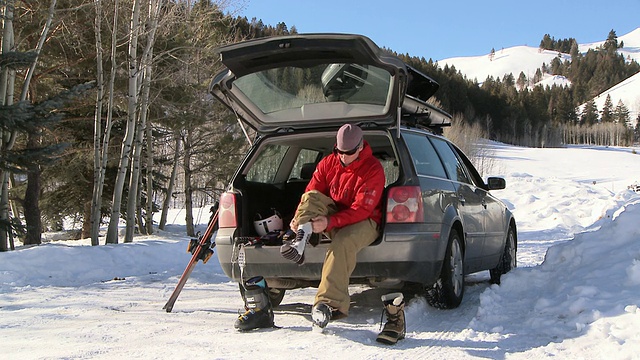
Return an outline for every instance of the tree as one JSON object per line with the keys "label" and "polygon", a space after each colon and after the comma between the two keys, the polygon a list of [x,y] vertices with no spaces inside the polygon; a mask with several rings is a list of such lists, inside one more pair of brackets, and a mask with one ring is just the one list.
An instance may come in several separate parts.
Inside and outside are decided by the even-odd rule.
{"label": "tree", "polygon": [[603,48],[608,55],[613,55],[617,52],[618,48],[618,42],[616,33],[612,28],[609,33],[606,40],[603,45]]}
{"label": "tree", "polygon": [[607,94],[601,113],[601,121],[604,123],[611,122],[614,120],[613,113],[613,106],[610,94]]}
{"label": "tree", "polygon": [[518,87],[519,90],[523,90],[527,84],[527,78],[523,71],[521,71],[519,75],[518,79],[516,83]]}
{"label": "tree", "polygon": [[582,112],[581,117],[580,119],[583,125],[592,125],[598,122],[598,110],[594,100],[589,100],[586,104]]}
{"label": "tree", "polygon": [[[41,226],[39,203],[40,189],[40,165],[34,161],[29,163],[27,174],[27,187],[23,203],[25,208],[26,232],[27,230],[25,244],[40,244]],[[28,97],[29,89],[40,53],[47,38],[55,10],[56,0],[52,0],[38,41],[33,52],[29,56],[29,65],[25,75],[20,96],[20,102],[25,103]],[[2,55],[6,56],[14,50],[15,42],[13,28],[13,17],[15,6],[14,1],[10,0],[3,3],[3,28]],[[3,66],[0,82],[0,104],[9,106],[13,105],[13,96],[15,80],[15,60],[12,66]],[[2,186],[0,193],[0,222],[5,223],[9,220],[6,208],[8,200],[8,181],[9,173],[5,170],[0,173],[0,179]],[[17,132],[6,127],[0,134],[2,143],[0,152],[11,151],[15,143]],[[27,147],[35,151],[40,149],[40,139],[41,129],[37,127],[27,131]],[[6,227],[0,236],[0,250],[4,249],[6,230],[12,231]]]}
{"label": "tree", "polygon": [[633,127],[631,121],[629,109],[626,106],[621,100],[619,100],[614,111],[613,112],[612,117],[614,122],[624,125],[631,129]]}
{"label": "tree", "polygon": [[578,44],[576,40],[572,41],[570,52],[571,60],[572,61],[579,60],[580,54]]}
{"label": "tree", "polygon": [[534,76],[532,83],[535,84],[536,84],[542,80],[543,76],[540,68],[538,68],[535,73]]}
{"label": "tree", "polygon": [[116,50],[119,7],[118,0],[114,2],[110,57],[111,67],[107,93],[108,92],[106,121],[104,125],[104,131],[102,131],[102,120],[104,88],[103,53],[102,36],[101,38],[102,28],[101,22],[102,16],[102,0],[95,0],[95,17],[94,30],[96,42],[96,67],[97,89],[94,122],[94,130],[93,186],[90,215],[90,232],[91,242],[93,246],[99,245],[99,231],[102,220],[102,201],[108,157],[108,152],[113,122],[114,93],[116,70]]}
{"label": "tree", "polygon": [[[133,239],[133,232],[136,222],[136,213],[140,213],[139,201],[141,193],[140,185],[141,169],[141,159],[145,133],[149,134],[147,127],[151,128],[147,121],[149,108],[152,71],[153,47],[155,43],[155,38],[158,27],[158,20],[162,1],[158,0],[155,1],[151,0],[148,4],[150,17],[148,23],[146,45],[141,58],[141,69],[138,80],[140,83],[142,91],[140,100],[140,104],[136,104],[140,109],[138,116],[138,124],[136,127],[136,132],[133,150],[133,154],[128,193],[127,212],[127,223],[125,237],[125,242],[131,242]],[[139,216],[138,222],[141,233],[147,233],[147,228],[143,226],[141,216]],[[148,174],[150,177],[152,164],[148,164]],[[152,190],[150,187],[147,194],[151,194]],[[150,202],[150,196],[146,200]],[[148,149],[149,153],[153,150]]]}
{"label": "tree", "polygon": [[128,112],[126,130],[121,149],[120,158],[113,197],[111,215],[106,238],[106,244],[118,244],[118,226],[121,212],[120,208],[122,201],[125,180],[130,163],[131,154],[136,127],[137,120],[138,92],[138,41],[140,30],[140,0],[133,0],[129,31],[128,50]]}

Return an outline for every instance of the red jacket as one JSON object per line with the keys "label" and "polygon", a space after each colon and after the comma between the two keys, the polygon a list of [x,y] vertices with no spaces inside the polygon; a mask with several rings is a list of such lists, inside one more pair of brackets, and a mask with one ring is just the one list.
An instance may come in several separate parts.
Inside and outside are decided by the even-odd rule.
{"label": "red jacket", "polygon": [[355,223],[370,218],[380,225],[382,214],[381,198],[385,183],[384,171],[379,161],[373,156],[371,148],[365,140],[363,149],[356,160],[347,166],[343,166],[338,155],[334,153],[323,158],[317,166],[312,178],[304,191],[316,190],[330,197],[337,205],[338,211],[330,216],[326,231]]}

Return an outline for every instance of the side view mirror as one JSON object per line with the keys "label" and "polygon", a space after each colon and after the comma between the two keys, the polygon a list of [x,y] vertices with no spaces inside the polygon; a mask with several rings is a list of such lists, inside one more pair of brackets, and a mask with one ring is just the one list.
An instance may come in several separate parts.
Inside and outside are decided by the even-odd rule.
{"label": "side view mirror", "polygon": [[487,181],[487,183],[489,190],[498,190],[505,189],[506,187],[506,182],[504,178],[496,177],[489,177]]}

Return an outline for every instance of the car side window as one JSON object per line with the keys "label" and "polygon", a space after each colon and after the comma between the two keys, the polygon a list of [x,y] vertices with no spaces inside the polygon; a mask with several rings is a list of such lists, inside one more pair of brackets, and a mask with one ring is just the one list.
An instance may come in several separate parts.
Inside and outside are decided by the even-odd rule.
{"label": "car side window", "polygon": [[409,149],[414,166],[418,175],[422,175],[446,178],[446,173],[436,151],[426,136],[412,133],[404,133],[404,139]]}
{"label": "car side window", "polygon": [[312,163],[316,163],[320,153],[319,151],[308,149],[301,149],[299,153],[295,163],[289,176],[289,179],[296,179],[303,178],[302,173],[302,169],[304,164]]}
{"label": "car side window", "polygon": [[286,154],[289,147],[282,145],[275,145],[271,144],[264,147],[266,148],[261,149],[257,159],[251,166],[246,175],[246,180],[256,182],[273,184],[276,180],[276,176],[283,159]]}
{"label": "car side window", "polygon": [[436,137],[432,137],[431,139],[438,153],[441,157],[444,164],[446,170],[452,180],[464,183],[472,184],[472,183],[467,174],[464,166],[454,152],[450,145],[445,141]]}

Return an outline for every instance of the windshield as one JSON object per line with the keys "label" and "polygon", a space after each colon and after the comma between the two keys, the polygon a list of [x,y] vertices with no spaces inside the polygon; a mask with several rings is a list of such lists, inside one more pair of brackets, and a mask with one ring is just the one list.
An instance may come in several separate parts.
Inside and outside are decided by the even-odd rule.
{"label": "windshield", "polygon": [[[234,90],[239,90],[244,97],[263,114],[272,116],[273,122],[291,119],[324,119],[379,115],[384,114],[388,109],[388,103],[391,98],[391,74],[385,70],[371,65],[347,64],[337,64],[333,63],[307,67],[283,67],[266,70],[242,76],[233,82]],[[265,121],[269,122],[269,117],[265,117]]]}

